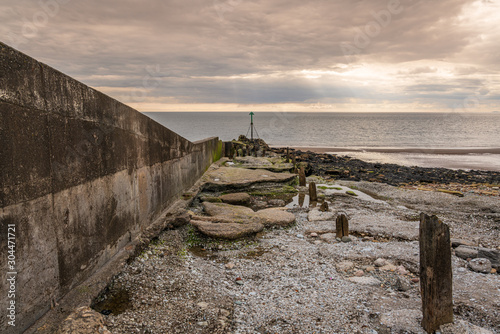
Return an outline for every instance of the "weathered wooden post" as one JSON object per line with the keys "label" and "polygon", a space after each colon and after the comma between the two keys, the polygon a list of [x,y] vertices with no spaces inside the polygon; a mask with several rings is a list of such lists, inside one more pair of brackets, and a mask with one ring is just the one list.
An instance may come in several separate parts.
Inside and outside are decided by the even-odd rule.
{"label": "weathered wooden post", "polygon": [[301,166],[299,172],[299,186],[306,186],[306,181],[305,170],[303,166]]}
{"label": "weathered wooden post", "polygon": [[349,232],[348,221],[347,216],[344,214],[340,214],[336,219],[336,237],[341,239],[341,238],[345,236],[349,236]]}
{"label": "weathered wooden post", "polygon": [[317,202],[317,191],[315,182],[310,182],[309,186],[309,190],[310,202]]}
{"label": "weathered wooden post", "polygon": [[292,155],[292,163],[294,167],[294,173],[296,173],[297,169],[296,162],[296,158],[294,152]]}
{"label": "weathered wooden post", "polygon": [[419,244],[420,248],[420,279],[423,319],[422,320],[422,327],[429,333],[434,333],[441,325],[453,322],[452,276],[450,234],[448,225],[443,223],[435,216],[430,217],[421,212],[420,219]]}
{"label": "weathered wooden post", "polygon": [[321,205],[319,209],[322,212],[328,212],[329,210],[328,202],[324,201]]}
{"label": "weathered wooden post", "polygon": [[290,162],[290,158],[289,147],[287,147],[286,150],[286,163],[289,163]]}

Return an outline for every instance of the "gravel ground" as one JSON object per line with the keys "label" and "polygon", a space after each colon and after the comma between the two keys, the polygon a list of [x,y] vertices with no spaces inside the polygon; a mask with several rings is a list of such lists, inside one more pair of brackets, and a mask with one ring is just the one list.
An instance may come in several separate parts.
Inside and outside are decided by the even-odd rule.
{"label": "gravel ground", "polygon": [[[293,208],[298,222],[290,228],[269,230],[252,239],[235,242],[217,242],[201,237],[188,226],[175,230],[166,231],[140,256],[127,265],[115,278],[101,298],[108,298],[94,307],[104,313],[113,312],[105,317],[111,333],[424,333],[419,324],[421,318],[418,276],[419,241],[412,237],[419,212],[435,213],[451,227],[452,237],[471,240],[486,247],[495,248],[499,246],[499,222],[500,209],[498,198],[470,195],[460,198],[446,194],[399,189],[388,185],[364,182],[343,182],[344,186],[367,192],[384,202],[366,200],[340,194],[327,196],[331,210],[346,212],[355,231],[353,241],[328,243],[322,240],[322,232],[316,237],[310,234],[315,228],[324,230],[335,225],[332,221],[308,222],[308,208]],[[466,269],[466,261],[453,256],[455,318],[500,333],[500,276],[496,274],[479,274]],[[202,247],[192,247],[194,240]]]}

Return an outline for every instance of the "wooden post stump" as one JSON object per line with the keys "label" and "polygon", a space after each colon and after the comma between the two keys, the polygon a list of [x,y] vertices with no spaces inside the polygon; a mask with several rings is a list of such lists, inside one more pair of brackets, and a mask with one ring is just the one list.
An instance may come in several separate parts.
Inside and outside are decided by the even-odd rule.
{"label": "wooden post stump", "polygon": [[345,236],[349,236],[349,232],[348,221],[347,216],[344,214],[340,214],[336,219],[336,237],[341,239],[341,238]]}
{"label": "wooden post stump", "polygon": [[452,274],[451,257],[451,248],[449,227],[443,223],[435,216],[430,217],[421,212],[420,219],[419,244],[420,248],[420,280],[423,318],[422,321],[422,327],[429,333],[434,333],[441,325],[453,322]]}
{"label": "wooden post stump", "polygon": [[317,191],[315,182],[311,182],[309,185],[309,190],[310,202],[317,202]]}
{"label": "wooden post stump", "polygon": [[302,166],[299,171],[299,186],[306,186],[306,181],[305,170],[303,166]]}
{"label": "wooden post stump", "polygon": [[329,211],[329,207],[327,202],[325,200],[321,205],[319,209],[322,212],[327,212]]}
{"label": "wooden post stump", "polygon": [[290,162],[290,158],[289,147],[287,147],[286,150],[286,163],[289,163]]}

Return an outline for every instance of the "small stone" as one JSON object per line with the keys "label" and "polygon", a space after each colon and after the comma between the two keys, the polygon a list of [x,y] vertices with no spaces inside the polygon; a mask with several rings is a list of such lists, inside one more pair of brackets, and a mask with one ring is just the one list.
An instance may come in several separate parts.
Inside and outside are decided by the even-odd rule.
{"label": "small stone", "polygon": [[202,322],[198,322],[197,324],[202,327],[207,327],[208,326],[208,322],[204,321]]}
{"label": "small stone", "polygon": [[397,267],[394,265],[389,263],[382,267],[380,267],[380,270],[385,271],[389,271],[393,272],[396,271]]}
{"label": "small stone", "polygon": [[314,243],[316,245],[318,245],[322,243],[322,241],[320,240],[315,240]]}
{"label": "small stone", "polygon": [[208,308],[209,304],[205,302],[201,302],[196,305],[198,306],[202,309],[204,309]]}
{"label": "small stone", "polygon": [[311,233],[310,236],[313,237],[318,237],[318,234],[316,233]]}
{"label": "small stone", "polygon": [[343,236],[341,240],[341,241],[346,243],[351,242],[352,242],[352,239],[351,238],[347,236]]}
{"label": "small stone", "polygon": [[366,272],[371,272],[375,270],[375,267],[371,266],[370,266],[366,268]]}
{"label": "small stone", "polygon": [[406,291],[410,289],[411,289],[411,287],[407,280],[403,278],[398,277],[396,281],[395,286],[398,291]]}
{"label": "small stone", "polygon": [[382,258],[378,258],[374,263],[376,267],[382,267],[386,265],[387,264],[387,260],[386,260]]}
{"label": "small stone", "polygon": [[412,278],[411,281],[413,283],[418,283],[419,282],[419,278],[415,277],[416,278]]}
{"label": "small stone", "polygon": [[297,234],[296,237],[302,239],[305,237],[301,234]]}
{"label": "small stone", "polygon": [[241,281],[236,281],[236,284],[241,285],[245,284],[242,282],[244,281],[239,280]]}
{"label": "small stone", "polygon": [[397,272],[401,275],[407,275],[409,272],[403,267],[405,266],[398,266],[396,270],[397,270]]}
{"label": "small stone", "polygon": [[494,268],[492,268],[490,273],[492,274],[496,274],[497,272],[498,271]]}
{"label": "small stone", "polygon": [[477,258],[472,260],[468,263],[468,267],[472,270],[476,272],[483,273],[490,273],[492,269],[491,263],[489,259],[483,258]]}
{"label": "small stone", "polygon": [[231,262],[230,262],[226,264],[225,267],[226,269],[230,269],[229,270],[234,268],[235,266],[235,264]]}
{"label": "small stone", "polygon": [[355,276],[360,277],[364,276],[364,272],[363,270],[359,270],[355,272]]}
{"label": "small stone", "polygon": [[342,261],[336,265],[337,269],[338,270],[342,271],[346,271],[350,270],[354,268],[354,263],[350,261]]}

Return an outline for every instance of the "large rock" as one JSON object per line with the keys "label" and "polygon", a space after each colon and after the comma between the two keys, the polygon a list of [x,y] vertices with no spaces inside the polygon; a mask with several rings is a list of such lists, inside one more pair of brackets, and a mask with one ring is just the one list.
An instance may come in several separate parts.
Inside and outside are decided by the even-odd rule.
{"label": "large rock", "polygon": [[221,167],[206,173],[203,177],[205,183],[204,188],[208,190],[219,191],[226,189],[241,189],[261,184],[272,183],[289,183],[298,177],[294,174],[286,173],[275,173],[265,170],[255,170],[232,167]]}
{"label": "large rock", "polygon": [[237,223],[246,223],[255,222],[254,218],[255,214],[253,210],[247,207],[228,204],[222,203],[217,203],[203,202],[203,206],[206,213],[211,216],[215,217],[219,217],[223,218],[227,220],[232,220]]}
{"label": "large rock", "polygon": [[101,333],[106,334],[111,334],[105,327],[104,319],[102,315],[93,310],[88,307],[79,307],[65,319],[58,329],[57,334],[94,334]]}
{"label": "large rock", "polygon": [[271,208],[255,212],[250,208],[222,203],[218,203],[202,202],[206,213],[212,217],[205,218],[199,217],[191,222],[199,231],[208,236],[229,239],[235,239],[262,231],[263,227],[280,226],[287,226],[295,221],[295,215],[285,211],[287,208]]}
{"label": "large rock", "polygon": [[255,216],[259,218],[261,223],[266,227],[277,226],[283,226],[281,227],[287,226],[291,224],[295,221],[295,215],[289,212],[284,211],[287,208],[270,208],[268,209],[261,210],[255,213]]}
{"label": "large rock", "polygon": [[191,223],[194,226],[202,233],[208,236],[218,238],[222,238],[232,240],[257,233],[263,230],[265,228],[262,224],[254,222],[242,223],[215,223],[196,220],[192,220]]}
{"label": "large rock", "polygon": [[478,250],[470,247],[464,246],[460,246],[455,249],[455,254],[456,256],[466,260],[469,259],[473,259],[478,257]]}
{"label": "large rock", "polygon": [[488,259],[491,263],[492,267],[496,269],[500,269],[500,251],[491,249],[483,248],[478,248],[478,257],[480,258],[484,258]]}
{"label": "large rock", "polygon": [[256,169],[264,169],[275,172],[290,171],[294,167],[292,163],[288,163],[284,161],[279,157],[270,158],[266,157],[258,157],[247,156],[243,157],[235,157],[234,162],[238,164],[243,168]]}
{"label": "large rock", "polygon": [[232,194],[227,194],[220,196],[220,199],[225,203],[235,205],[247,205],[250,203],[251,197],[249,194],[245,193],[230,193]]}

